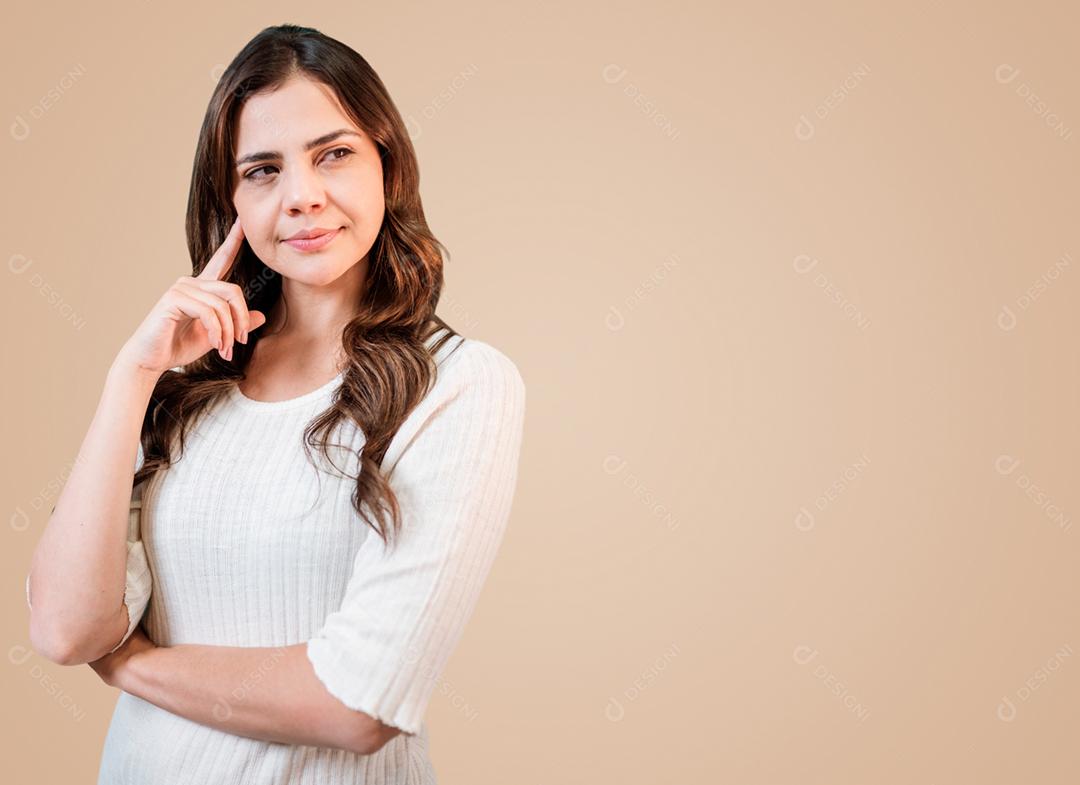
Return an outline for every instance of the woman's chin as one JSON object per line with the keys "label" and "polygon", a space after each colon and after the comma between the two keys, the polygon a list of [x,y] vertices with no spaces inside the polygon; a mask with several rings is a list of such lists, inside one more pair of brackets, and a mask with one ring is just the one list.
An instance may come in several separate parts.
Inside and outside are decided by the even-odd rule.
{"label": "woman's chin", "polygon": [[282,277],[296,283],[314,287],[329,285],[339,278],[345,270],[339,265],[326,260],[309,259],[311,260],[289,260],[279,264],[276,270]]}

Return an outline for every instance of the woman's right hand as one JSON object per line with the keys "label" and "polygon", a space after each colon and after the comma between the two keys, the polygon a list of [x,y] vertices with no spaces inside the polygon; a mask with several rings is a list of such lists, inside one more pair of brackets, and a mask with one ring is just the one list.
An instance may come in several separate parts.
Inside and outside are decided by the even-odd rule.
{"label": "woman's right hand", "polygon": [[266,323],[266,316],[260,311],[248,310],[243,291],[239,286],[222,280],[229,272],[243,243],[243,231],[238,217],[228,235],[198,276],[182,276],[165,292],[120,351],[123,359],[138,369],[161,374],[173,367],[187,365],[215,348],[225,360],[231,359],[234,340],[246,343],[248,334]]}

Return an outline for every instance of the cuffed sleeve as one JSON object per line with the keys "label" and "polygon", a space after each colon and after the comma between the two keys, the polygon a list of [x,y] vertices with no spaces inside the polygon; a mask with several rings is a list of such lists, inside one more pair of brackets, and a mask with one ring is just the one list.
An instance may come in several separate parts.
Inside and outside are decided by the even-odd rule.
{"label": "cuffed sleeve", "polygon": [[[144,482],[133,490],[129,508],[127,543],[127,558],[124,603],[127,608],[129,622],[127,630],[119,642],[109,653],[116,651],[130,636],[141,620],[149,601],[152,584],[152,578],[141,535],[141,516]],[[138,448],[135,470],[137,473],[145,460],[141,443]]]}
{"label": "cuffed sleeve", "polygon": [[525,410],[525,385],[514,363],[493,347],[480,341],[467,341],[440,374],[440,379],[393,438],[382,467],[400,505],[402,527],[388,546],[373,532],[357,552],[342,603],[308,642],[306,652],[314,671],[327,690],[346,705],[409,733],[419,732],[432,692],[474,609],[506,528],[516,484]]}
{"label": "cuffed sleeve", "polygon": [[126,632],[119,642],[110,652],[116,651],[130,636],[142,618],[149,601],[152,584],[152,577],[139,530],[141,514],[141,499],[132,499],[129,511],[129,534],[127,542],[127,561],[124,603],[127,607],[129,624]]}

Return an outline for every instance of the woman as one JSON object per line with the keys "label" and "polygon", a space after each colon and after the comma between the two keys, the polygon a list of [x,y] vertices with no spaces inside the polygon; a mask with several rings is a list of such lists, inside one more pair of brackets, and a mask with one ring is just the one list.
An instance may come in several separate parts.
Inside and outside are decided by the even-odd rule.
{"label": "woman", "polygon": [[106,682],[122,690],[106,739],[98,783],[434,783],[423,716],[437,681],[471,614],[504,532],[515,487],[526,392],[516,365],[491,345],[458,335],[434,314],[442,284],[441,246],[428,230],[421,205],[415,154],[401,118],[377,75],[356,51],[311,29],[288,25],[264,29],[240,52],[221,77],[202,126],[193,172],[186,226],[194,270],[169,288],[117,354],[78,458],[34,554],[27,590],[35,649],[61,664],[89,663]]}

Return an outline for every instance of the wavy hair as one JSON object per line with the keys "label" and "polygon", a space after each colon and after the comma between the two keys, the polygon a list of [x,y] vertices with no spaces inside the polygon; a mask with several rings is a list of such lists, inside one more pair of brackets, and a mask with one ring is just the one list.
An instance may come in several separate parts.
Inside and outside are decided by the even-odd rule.
{"label": "wavy hair", "polygon": [[[340,335],[347,363],[330,407],[306,425],[302,445],[310,460],[313,446],[330,459],[326,440],[348,417],[365,435],[351,504],[387,545],[401,527],[400,507],[379,466],[396,431],[427,392],[438,371],[433,356],[456,332],[434,313],[443,284],[443,246],[428,229],[419,193],[419,172],[415,152],[403,120],[378,75],[360,53],[312,28],[283,25],[263,29],[246,45],[224,71],[210,99],[199,136],[191,178],[185,228],[193,275],[197,276],[228,233],[236,215],[232,199],[237,175],[233,164],[239,114],[248,96],[275,90],[293,76],[301,75],[331,87],[348,116],[374,140],[382,160],[385,213],[383,223],[370,252],[368,276],[354,315]],[[256,329],[245,344],[236,343],[231,362],[212,351],[180,369],[166,371],[158,381],[145,415],[140,438],[145,460],[133,479],[133,487],[172,464],[171,448],[177,441],[182,455],[187,427],[241,379],[261,334]],[[281,276],[261,262],[245,240],[226,279],[243,289],[249,308],[268,314],[281,296]],[[448,332],[428,348],[426,341],[442,328]]]}

